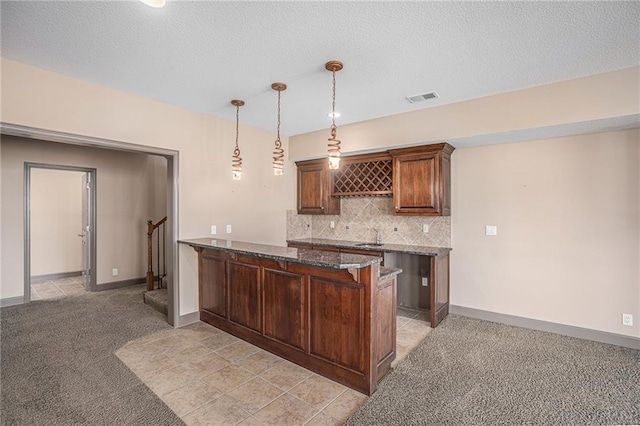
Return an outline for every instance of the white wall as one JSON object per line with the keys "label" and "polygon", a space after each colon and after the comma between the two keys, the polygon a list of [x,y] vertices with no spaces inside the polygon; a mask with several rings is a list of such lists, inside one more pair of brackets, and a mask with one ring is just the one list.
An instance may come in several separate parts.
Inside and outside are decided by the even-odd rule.
{"label": "white wall", "polygon": [[31,172],[30,205],[31,257],[31,277],[36,276],[81,271],[83,267],[83,250],[82,239],[77,235],[82,231],[83,213],[83,201],[82,172],[34,168]]}
{"label": "white wall", "polygon": [[[630,130],[462,149],[454,151],[452,185],[452,231],[451,304],[631,336],[640,336],[638,321],[631,327],[621,326],[621,313],[630,313],[640,319],[640,277],[639,268],[640,246],[640,130]],[[498,236],[484,236],[485,225],[498,225]]]}
{"label": "white wall", "polygon": [[[62,144],[7,136],[1,138],[2,156],[2,244],[5,248],[2,259],[2,281],[0,287],[2,298],[19,296],[23,294],[23,205],[24,163],[28,162],[92,168],[96,168],[97,210],[97,284],[141,278],[145,276],[147,268],[147,251],[146,220],[157,221],[166,215],[166,160],[162,157]],[[43,243],[48,246],[42,256],[46,256],[48,251],[66,249],[54,244],[53,235],[47,235]],[[37,241],[41,241],[36,234],[44,231],[40,229],[32,229],[32,234]],[[63,200],[67,196],[60,191],[54,194]],[[112,276],[112,268],[118,268],[118,276]],[[37,250],[31,254],[39,255]]]}
{"label": "white wall", "polygon": [[[295,207],[294,190],[295,180],[290,162],[285,162],[285,176],[277,177],[272,174],[271,161],[275,134],[240,125],[240,147],[244,164],[242,181],[232,181],[230,162],[235,142],[235,122],[215,118],[46,71],[3,58],[1,88],[3,122],[179,151],[179,185],[178,224],[179,238],[195,238],[209,235],[211,225],[218,225],[219,237],[226,237],[224,226],[230,223],[233,227],[232,238],[263,243],[286,245],[286,210]],[[197,255],[190,247],[179,245],[179,272],[180,316],[197,311]],[[4,227],[2,231],[3,258],[20,265],[23,261],[21,253],[21,235],[4,236],[7,231]],[[22,286],[22,276],[14,270],[8,271],[2,266],[2,285]],[[288,138],[283,138],[283,145],[288,156]],[[11,255],[7,256],[5,247],[11,247]],[[242,109],[252,108],[250,101]],[[2,297],[16,296],[22,293],[14,293]],[[265,90],[271,82],[265,81]],[[18,216],[16,223],[22,223]]]}

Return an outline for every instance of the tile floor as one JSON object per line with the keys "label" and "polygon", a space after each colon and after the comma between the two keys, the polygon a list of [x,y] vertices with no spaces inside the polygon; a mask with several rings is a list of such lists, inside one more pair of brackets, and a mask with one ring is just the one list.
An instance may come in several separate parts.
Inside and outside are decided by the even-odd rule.
{"label": "tile floor", "polygon": [[64,296],[76,295],[84,293],[84,276],[75,276],[73,277],[63,278],[55,280],[49,280],[31,284],[31,300],[49,299]]}
{"label": "tile floor", "polygon": [[[128,343],[115,354],[188,425],[329,425],[341,425],[366,400],[366,396],[276,356],[207,324],[201,322],[181,328],[163,331]],[[392,366],[396,365],[427,336],[431,329],[423,312],[399,308],[397,320],[397,357]]]}

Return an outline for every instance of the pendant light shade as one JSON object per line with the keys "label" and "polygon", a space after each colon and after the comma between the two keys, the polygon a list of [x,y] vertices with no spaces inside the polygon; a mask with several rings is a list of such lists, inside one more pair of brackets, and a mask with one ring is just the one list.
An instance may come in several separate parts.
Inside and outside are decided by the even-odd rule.
{"label": "pendant light shade", "polygon": [[328,148],[329,168],[334,170],[339,168],[340,156],[341,152],[340,147],[341,141],[337,139],[337,127],[335,123],[335,119],[337,115],[335,110],[336,100],[335,102],[336,82],[336,72],[343,69],[343,64],[339,61],[330,61],[325,64],[325,68],[332,73],[332,111],[331,115],[332,121],[331,130],[331,136],[328,140]]}
{"label": "pendant light shade", "polygon": [[282,143],[280,139],[280,104],[281,92],[287,89],[286,84],[278,82],[271,84],[273,90],[277,91],[278,95],[277,106],[277,136],[275,142],[275,148],[273,152],[273,169],[274,175],[279,176],[284,175],[284,150],[282,147]]}
{"label": "pendant light shade", "polygon": [[236,131],[235,146],[232,159],[232,174],[233,180],[240,180],[242,173],[242,159],[240,156],[240,150],[238,145],[239,127],[239,108],[245,104],[243,100],[232,100],[230,103],[236,107]]}

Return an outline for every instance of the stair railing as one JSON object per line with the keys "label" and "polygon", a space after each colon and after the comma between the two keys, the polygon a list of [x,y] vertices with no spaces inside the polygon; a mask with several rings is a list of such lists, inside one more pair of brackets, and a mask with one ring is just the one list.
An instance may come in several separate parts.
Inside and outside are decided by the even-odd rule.
{"label": "stair railing", "polygon": [[[162,288],[162,280],[166,275],[166,246],[165,242],[166,236],[166,222],[167,218],[166,216],[155,224],[150,219],[147,223],[148,247],[148,269],[146,279],[147,290],[149,291],[154,290],[156,280],[158,284],[158,288]],[[158,274],[154,275],[153,264],[153,235],[156,230],[159,230],[156,234],[157,250],[157,261],[156,265],[158,269]],[[161,260],[161,252],[162,254],[162,263]]]}

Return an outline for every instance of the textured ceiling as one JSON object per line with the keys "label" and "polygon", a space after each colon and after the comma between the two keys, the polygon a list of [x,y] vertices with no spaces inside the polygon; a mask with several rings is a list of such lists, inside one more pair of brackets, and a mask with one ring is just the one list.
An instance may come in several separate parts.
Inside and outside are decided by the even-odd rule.
{"label": "textured ceiling", "polygon": [[[273,81],[284,81],[289,87],[282,95],[282,133],[293,135],[329,127],[331,104],[331,74],[323,68],[326,60],[339,59],[346,65],[337,75],[338,125],[625,68],[640,64],[640,2],[217,2],[168,0],[166,8],[153,9],[138,1],[47,1],[2,1],[0,8],[3,57],[185,108],[233,120],[236,110],[228,102],[235,97],[247,101],[240,113],[240,122],[274,132],[276,93],[269,88]],[[435,90],[441,98],[411,105],[404,97]]]}

